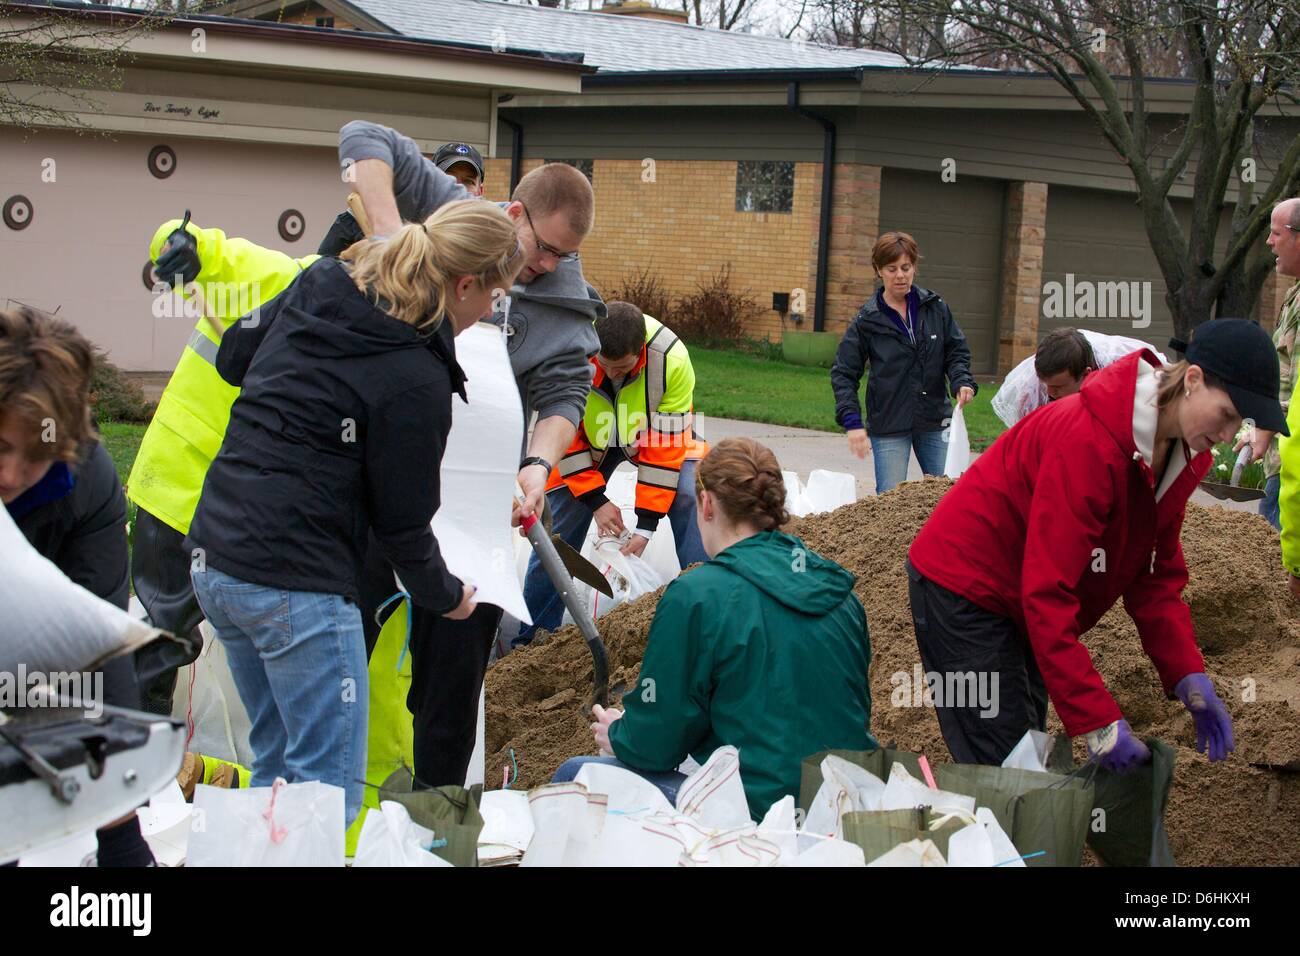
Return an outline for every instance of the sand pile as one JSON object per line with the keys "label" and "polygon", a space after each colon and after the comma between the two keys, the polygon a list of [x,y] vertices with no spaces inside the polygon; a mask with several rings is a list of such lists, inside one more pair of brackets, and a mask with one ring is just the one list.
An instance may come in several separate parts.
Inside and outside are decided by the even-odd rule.
{"label": "sand pile", "polygon": [[[1165,700],[1154,668],[1143,653],[1134,625],[1120,607],[1112,610],[1084,639],[1104,679],[1136,732],[1175,744],[1180,752],[1167,820],[1174,856],[1181,865],[1300,865],[1300,607],[1291,600],[1281,566],[1278,535],[1256,515],[1189,505],[1182,539],[1192,578],[1186,591],[1209,673],[1233,717],[1238,751],[1216,766],[1195,752],[1192,722],[1179,702]],[[919,664],[902,566],[907,547],[950,483],[931,478],[792,525],[791,529],[814,550],[842,564],[857,576],[856,590],[866,609],[872,642],[872,730],[883,744],[926,753],[934,762],[948,759],[932,708],[892,707],[890,676]],[[497,782],[513,748],[519,767],[518,788],[543,784],[565,758],[594,752],[586,708],[591,676],[590,655],[576,630],[570,626],[543,643],[512,654],[491,669],[487,679],[487,777]],[[611,681],[634,685],[658,593],[616,610],[599,621],[611,660]],[[1053,711],[1047,728],[1053,733],[1062,729]]]}

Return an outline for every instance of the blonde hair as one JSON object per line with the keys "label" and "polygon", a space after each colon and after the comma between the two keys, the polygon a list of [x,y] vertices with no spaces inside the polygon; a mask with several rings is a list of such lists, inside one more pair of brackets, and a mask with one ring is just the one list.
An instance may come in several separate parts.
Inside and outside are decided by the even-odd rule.
{"label": "blonde hair", "polygon": [[447,284],[460,276],[473,276],[485,289],[513,275],[523,258],[515,223],[494,203],[475,199],[452,202],[441,207],[421,223],[408,223],[384,243],[365,241],[352,245],[340,258],[352,261],[351,274],[359,289],[393,317],[421,329],[437,328],[447,313]]}
{"label": "blonde hair", "polygon": [[[1185,359],[1163,367],[1157,394],[1157,407],[1162,409],[1175,403],[1179,398],[1185,387],[1186,372],[1192,365]],[[1205,384],[1212,388],[1223,388],[1222,380],[1208,372],[1203,372]]]}

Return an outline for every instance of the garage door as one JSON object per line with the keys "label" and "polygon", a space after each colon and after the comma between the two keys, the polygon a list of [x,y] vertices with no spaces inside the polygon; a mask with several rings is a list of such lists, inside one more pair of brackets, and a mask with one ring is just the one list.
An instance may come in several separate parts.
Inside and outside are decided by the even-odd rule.
{"label": "garage door", "polygon": [[973,373],[993,374],[998,356],[996,325],[1003,212],[1005,187],[1001,181],[962,176],[952,183],[942,182],[938,174],[886,169],[882,173],[880,231],[902,230],[912,234],[922,254],[917,283],[942,295],[971,344]]}
{"label": "garage door", "polygon": [[171,371],[193,329],[195,318],[154,312],[153,298],[142,278],[154,229],[191,208],[193,221],[298,257],[313,253],[343,204],[336,151],[328,147],[275,145],[120,134],[108,139],[46,129],[25,139],[13,128],[0,128],[0,204],[13,195],[26,197],[32,212],[21,230],[0,224],[0,262],[4,262],[0,307],[11,300],[65,316],[125,370]]}
{"label": "garage door", "polygon": [[[1173,332],[1172,318],[1165,301],[1166,286],[1147,237],[1140,209],[1131,195],[1087,189],[1051,186],[1048,193],[1047,222],[1043,270],[1044,294],[1038,332],[1040,339],[1053,329],[1068,326],[1139,338],[1168,354],[1167,343]],[[1231,217],[1231,209],[1225,209],[1216,241],[1218,259],[1225,249]],[[1174,213],[1185,228],[1190,218],[1190,201],[1173,200]],[[1049,300],[1059,287],[1061,304],[1073,303],[1072,314],[1048,314],[1060,311]],[[1147,312],[1146,316],[1134,305],[1135,299]],[[1127,288],[1115,288],[1114,283],[1125,283]]]}

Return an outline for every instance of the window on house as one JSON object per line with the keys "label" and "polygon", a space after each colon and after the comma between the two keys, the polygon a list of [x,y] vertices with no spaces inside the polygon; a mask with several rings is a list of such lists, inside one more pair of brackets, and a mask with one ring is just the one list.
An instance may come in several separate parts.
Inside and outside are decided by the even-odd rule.
{"label": "window on house", "polygon": [[593,173],[593,160],[589,159],[547,159],[548,163],[555,162],[562,163],[573,166],[583,173],[588,178],[589,182],[592,181]]}
{"label": "window on house", "polygon": [[794,163],[777,161],[739,161],[737,165],[735,210],[739,212],[778,212],[787,213],[792,211],[794,186]]}
{"label": "window on house", "polygon": [[315,24],[318,27],[333,28],[335,23],[335,18],[331,16],[325,16],[321,17],[316,17]]}

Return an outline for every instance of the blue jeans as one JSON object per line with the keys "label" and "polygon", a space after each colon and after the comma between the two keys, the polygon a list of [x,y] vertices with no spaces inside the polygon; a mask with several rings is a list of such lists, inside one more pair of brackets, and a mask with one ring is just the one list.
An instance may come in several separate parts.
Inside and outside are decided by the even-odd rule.
{"label": "blue jeans", "polygon": [[880,494],[890,490],[906,480],[910,455],[914,450],[924,475],[943,476],[947,452],[947,445],[943,430],[928,431],[919,431],[907,434],[870,437],[875,471],[876,493]]}
{"label": "blue jeans", "polygon": [[291,783],[318,780],[344,789],[347,825],[361,810],[365,774],[369,698],[366,647],[358,608],[339,595],[286,590],[249,583],[209,567],[191,574],[197,598],[227,655],[232,677],[251,722],[250,742],[254,755],[251,786],[270,786],[278,776]]}
{"label": "blue jeans", "polygon": [[1279,498],[1280,488],[1280,475],[1276,475],[1266,479],[1265,488],[1265,497],[1260,501],[1259,512],[1276,530],[1281,531]]}
{"label": "blue jeans", "polygon": [[[685,460],[681,469],[677,493],[666,517],[673,530],[679,564],[684,568],[694,563],[707,561],[696,518],[695,480],[696,460]],[[559,628],[564,610],[563,602],[534,553],[529,560],[524,586],[524,597],[533,620],[533,625],[521,624],[519,634],[511,643],[514,648],[531,642],[538,627],[553,632]],[[577,550],[581,550],[593,516],[592,511],[576,499],[565,485],[550,491],[547,496],[552,518],[552,531]],[[619,449],[610,449],[601,462],[600,471],[607,480],[619,463],[627,459]]]}
{"label": "blue jeans", "polygon": [[598,763],[622,768],[636,774],[656,786],[670,803],[675,806],[678,792],[683,782],[687,779],[686,775],[676,771],[662,772],[650,772],[638,770],[623,763],[614,757],[604,756],[579,756],[565,761],[557,770],[552,779],[552,783],[568,782],[574,780],[583,766],[589,763]]}

